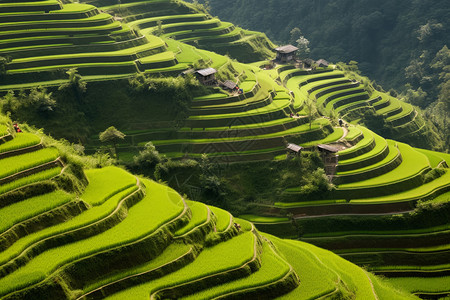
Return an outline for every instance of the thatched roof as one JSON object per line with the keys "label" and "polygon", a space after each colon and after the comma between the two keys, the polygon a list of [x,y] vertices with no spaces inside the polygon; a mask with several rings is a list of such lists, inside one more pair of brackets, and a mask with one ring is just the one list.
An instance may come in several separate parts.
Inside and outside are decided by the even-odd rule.
{"label": "thatched roof", "polygon": [[276,52],[277,50],[277,52],[286,54],[294,52],[300,49],[292,45],[284,45],[286,46],[282,46],[275,49]]}
{"label": "thatched roof", "polygon": [[216,69],[212,68],[207,68],[205,69],[204,69],[196,71],[196,73],[201,75],[202,76],[208,76],[216,73],[217,71]]}
{"label": "thatched roof", "polygon": [[304,148],[300,146],[295,144],[290,143],[287,145],[287,149],[297,153],[300,152],[301,152],[302,148],[303,150]]}
{"label": "thatched roof", "polygon": [[329,145],[320,144],[316,146],[320,149],[318,150],[324,150],[330,152],[335,153],[339,151],[339,148]]}
{"label": "thatched roof", "polygon": [[230,80],[226,80],[226,81],[222,83],[223,86],[231,90],[235,89],[237,85],[236,84],[236,83]]}
{"label": "thatched roof", "polygon": [[322,65],[326,67],[328,67],[329,63],[325,60],[324,59],[320,59],[315,63],[319,66]]}

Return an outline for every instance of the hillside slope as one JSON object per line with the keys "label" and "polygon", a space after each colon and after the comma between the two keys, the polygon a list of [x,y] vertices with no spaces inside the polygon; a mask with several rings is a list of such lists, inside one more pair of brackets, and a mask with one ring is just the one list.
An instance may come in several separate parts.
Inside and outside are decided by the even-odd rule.
{"label": "hillside slope", "polygon": [[[401,89],[409,80],[405,76],[405,68],[409,66],[412,59],[417,59],[424,52],[433,57],[445,45],[449,46],[449,25],[448,16],[450,9],[448,1],[442,0],[437,1],[431,0],[416,2],[402,0],[359,1],[355,2],[343,0],[325,1],[310,1],[282,0],[275,2],[267,0],[258,1],[254,0],[234,0],[230,1],[210,0],[209,2],[212,12],[221,18],[247,28],[264,32],[273,40],[279,42],[286,42],[290,40],[290,31],[295,27],[300,28],[306,38],[310,40],[311,56],[316,58],[325,57],[335,62],[357,60],[360,64],[360,68],[365,74],[379,82],[388,89],[392,88]],[[256,5],[260,7],[257,11],[253,10]]]}
{"label": "hillside slope", "polygon": [[[172,1],[89,1],[116,16],[109,15],[88,4],[66,4],[50,0],[19,2],[3,1],[0,6],[9,12],[0,13],[7,34],[26,35],[23,40],[16,36],[4,43],[26,43],[25,49],[7,48],[6,53],[31,55],[7,61],[4,77],[12,82],[3,89],[14,89],[1,99],[2,109],[18,122],[25,121],[44,128],[53,135],[86,144],[86,152],[102,151],[97,157],[107,160],[109,147],[99,143],[98,133],[113,124],[127,135],[110,154],[130,164],[137,162],[137,171],[167,182],[181,193],[223,207],[238,201],[235,211],[248,213],[242,218],[255,221],[257,227],[283,237],[303,239],[332,250],[354,262],[388,276],[402,276],[404,286],[425,274],[438,282],[430,289],[425,283],[411,292],[447,294],[449,220],[449,158],[446,154],[414,148],[400,141],[418,140],[422,147],[437,147],[420,114],[413,106],[378,90],[340,65],[308,68],[299,64],[281,64],[264,61],[246,64],[204,49],[235,47],[243,56],[253,56],[253,50],[242,50],[262,35],[242,32],[231,24],[219,20],[184,2]],[[84,251],[94,244],[99,252],[126,247],[150,234],[164,224],[147,224],[142,216],[142,230],[127,236],[134,224],[117,225],[137,203],[145,205],[150,185],[159,191],[162,187],[116,168],[86,171],[86,179],[80,170],[81,158],[67,168],[67,150],[43,149],[39,139],[28,133],[13,136],[9,120],[0,125],[4,153],[2,187],[8,205],[32,196],[43,196],[21,205],[46,202],[46,192],[63,189],[65,193],[53,195],[59,210],[46,214],[38,207],[33,208],[38,217],[29,221],[31,228],[24,231],[21,223],[5,237],[5,275],[14,272],[5,282],[5,290],[24,288],[17,278],[29,276],[31,282],[39,282],[48,275],[53,277],[37,289],[46,289],[51,280],[61,283],[61,293],[78,296],[100,288],[103,280],[115,282],[117,269],[97,282],[83,273],[91,260],[84,261],[71,280],[72,263],[78,267],[76,259],[91,255]],[[191,208],[193,222],[168,228],[167,236],[183,235],[205,223],[202,234],[208,235],[216,223],[206,206],[192,202],[182,206]],[[94,239],[62,249],[61,260],[49,264],[45,255],[26,268],[19,269],[43,249],[58,247],[79,238],[62,232],[82,232],[83,238]],[[126,56],[122,51],[77,53],[74,38],[82,38],[82,49],[92,49],[89,44],[121,46],[115,34],[125,38]],[[47,43],[60,33],[70,41],[71,45],[56,45],[54,51],[68,48],[76,53],[36,56],[31,44],[36,43],[38,51],[48,51]],[[215,68],[218,86],[203,86],[190,72],[206,67]],[[110,60],[123,59],[130,70],[113,75],[96,64],[97,59],[110,68]],[[191,242],[193,253],[219,240],[202,237]],[[40,231],[49,219],[62,226],[16,242],[34,231]],[[158,54],[136,58],[138,51],[154,46],[153,42],[161,46]],[[303,152],[285,156],[288,143],[299,144]],[[294,273],[288,271],[280,285],[293,287]],[[102,36],[98,22],[110,24],[119,31],[108,31]],[[240,88],[231,91],[219,86],[228,79]],[[75,28],[90,28],[94,31],[71,37]],[[42,74],[70,76],[70,80],[51,80]],[[11,219],[5,228],[30,217],[28,213],[18,219]],[[155,293],[167,283],[162,279],[157,286],[149,286]],[[173,277],[176,292],[186,287]],[[353,293],[350,282],[339,293]],[[144,272],[135,264],[129,272]],[[269,43],[256,56],[265,56]],[[159,59],[171,61],[170,65],[159,65]],[[20,249],[30,251],[30,255],[19,256]],[[82,199],[74,204],[69,200],[77,195]],[[134,48],[134,38],[145,43]],[[137,250],[136,257],[148,255]],[[264,244],[264,240],[255,235],[254,239]],[[361,126],[362,121],[373,130]],[[106,228],[117,230],[107,234]],[[97,74],[85,73],[86,68]],[[58,207],[68,202],[70,207]],[[73,145],[81,152],[83,147]]]}
{"label": "hillside slope", "polygon": [[[110,166],[98,169],[80,169],[79,161],[84,159],[72,153],[61,154],[61,144],[53,142],[53,150],[45,136],[39,137],[26,131],[14,134],[8,128],[2,137],[0,164],[10,166],[9,160],[26,164],[15,163],[13,168],[1,168],[0,215],[2,219],[0,230],[0,298],[5,299],[148,299],[175,298],[198,299],[221,298],[274,298],[280,296],[289,299],[307,299],[321,297],[350,297],[354,299],[415,299],[411,294],[393,289],[388,283],[329,252],[301,242],[283,240],[258,232],[251,223],[235,218],[226,211],[185,199],[168,187],[144,178],[139,178],[119,168]],[[2,117],[2,126],[11,127],[10,121]],[[53,165],[47,165],[46,161],[58,161]]]}

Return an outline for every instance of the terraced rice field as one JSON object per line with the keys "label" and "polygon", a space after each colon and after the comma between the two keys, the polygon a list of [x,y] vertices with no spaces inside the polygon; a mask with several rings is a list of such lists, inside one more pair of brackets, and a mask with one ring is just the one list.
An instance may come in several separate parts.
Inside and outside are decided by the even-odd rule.
{"label": "terraced rice field", "polygon": [[[342,276],[343,286],[334,284],[336,277],[332,266],[324,273],[320,258],[314,253],[318,252],[296,243],[292,248],[283,246],[288,242],[259,234],[251,223],[235,218],[224,210],[184,199],[170,188],[149,180],[136,177],[117,167],[84,170],[87,186],[79,196],[58,189],[54,191],[3,204],[0,208],[0,216],[4,221],[0,227],[0,296],[5,299],[34,297],[52,299],[105,297],[111,299],[160,297],[202,299],[221,296],[253,297],[262,293],[275,297],[283,295],[308,295],[321,294],[325,291],[340,291],[342,286],[351,287],[355,283],[366,289],[368,285],[366,279],[357,279],[351,275]],[[312,261],[307,272],[298,267],[299,260],[293,258],[310,257]],[[7,232],[26,226],[27,232],[16,231],[15,238]],[[372,290],[365,292],[359,290],[358,295],[372,295]],[[306,279],[320,276],[323,280],[314,282]],[[348,263],[352,273],[359,268]],[[0,194],[1,199],[8,199],[8,193]],[[240,223],[241,228],[237,229],[234,222]],[[47,214],[58,218],[46,218]],[[48,180],[36,181],[42,184]],[[379,292],[386,288],[383,284]]]}
{"label": "terraced rice field", "polygon": [[[87,80],[94,79],[100,75],[125,77],[133,73],[175,66],[177,62],[172,52],[166,51],[167,47],[162,40],[154,36],[145,36],[116,20],[111,15],[101,12],[92,5],[75,3],[63,4],[56,2],[47,4],[41,1],[30,1],[22,3],[3,3],[4,12],[0,14],[0,28],[2,28],[0,48],[0,55],[12,58],[6,65],[6,74],[0,89],[19,88],[41,84],[49,85],[62,83],[66,80],[64,72],[54,72],[61,69],[77,68],[80,74]],[[16,82],[20,76],[20,83]]]}
{"label": "terraced rice field", "polygon": [[[275,159],[284,153],[287,142],[299,144],[313,151],[318,144],[329,144],[340,148],[331,164],[323,156],[328,177],[336,187],[323,199],[302,199],[297,188],[286,189],[281,204],[266,207],[271,212],[264,216],[242,215],[264,227],[290,228],[298,222],[325,215],[334,216],[409,214],[419,202],[441,195],[433,205],[448,203],[450,156],[426,150],[416,149],[397,141],[387,140],[362,126],[336,127],[335,115],[348,121],[357,121],[355,112],[371,109],[383,118],[399,138],[421,131],[424,122],[412,106],[384,93],[368,90],[333,67],[302,70],[289,66],[277,66],[272,70],[259,69],[262,64],[244,65],[214,52],[239,54],[266,39],[261,34],[244,30],[199,11],[191,4],[166,0],[138,1],[86,0],[84,4],[47,1],[0,2],[0,56],[10,56],[0,90],[27,88],[40,85],[58,85],[67,81],[64,70],[76,67],[85,80],[126,78],[136,73],[175,75],[198,64],[207,65],[227,74],[244,90],[242,95],[216,88],[210,93],[196,97],[188,105],[188,116],[182,127],[130,130],[130,147],[141,148],[151,140],[160,152],[174,158],[206,154],[220,162],[233,162]],[[70,163],[59,158],[58,150],[46,147],[36,135],[26,132],[9,137],[11,122],[1,117],[0,125],[0,164],[0,297],[7,299],[34,297],[67,298],[93,297],[126,298],[176,298],[207,299],[213,297],[250,297],[263,293],[272,297],[303,299],[323,297],[352,297],[364,299],[410,299],[411,295],[394,289],[385,281],[326,251],[301,242],[283,240],[258,233],[252,224],[233,217],[226,211],[184,199],[168,187],[130,174],[118,167],[84,170],[85,179],[79,178],[79,191],[64,190],[65,172],[72,172]],[[440,226],[373,232],[353,230],[303,236],[359,264],[371,264],[372,270],[388,276],[395,272],[403,276],[391,281],[414,293],[445,295],[448,278],[442,275],[449,267],[441,261],[448,257],[448,226]],[[432,279],[411,280],[410,273],[430,272]],[[407,238],[420,241],[421,245],[393,245]],[[319,114],[309,112],[308,101],[313,101]],[[434,237],[433,242],[424,242],[424,237]],[[380,241],[378,246],[368,245],[370,241]],[[294,234],[301,235],[301,225]],[[91,4],[101,6],[103,13]]]}

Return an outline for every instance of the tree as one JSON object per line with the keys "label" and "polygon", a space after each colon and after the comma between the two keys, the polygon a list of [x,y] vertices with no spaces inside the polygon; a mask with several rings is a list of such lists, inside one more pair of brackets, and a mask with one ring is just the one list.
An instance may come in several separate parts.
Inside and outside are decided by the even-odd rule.
{"label": "tree", "polygon": [[157,165],[163,161],[163,159],[158,152],[152,142],[147,142],[145,146],[144,150],[140,151],[138,155],[133,157],[133,162],[132,166],[136,171],[143,172],[153,173]]}
{"label": "tree", "polygon": [[117,159],[119,158],[117,148],[117,143],[119,140],[123,140],[126,135],[118,130],[113,126],[111,126],[104,131],[99,134],[99,140],[102,142],[112,142],[114,149],[115,154]]}
{"label": "tree", "polygon": [[301,58],[305,58],[309,56],[310,52],[309,44],[309,40],[304,37],[301,31],[298,27],[294,27],[290,32],[290,36],[289,43],[293,45],[296,45],[299,49],[297,55]]}
{"label": "tree", "polygon": [[301,31],[298,27],[294,27],[290,32],[290,38],[289,43],[293,45],[295,45],[300,36],[302,36],[302,32]]}
{"label": "tree", "polygon": [[81,75],[78,72],[77,68],[71,68],[65,73],[69,75],[68,82],[61,85],[58,89],[59,90],[67,89],[68,88],[72,88],[78,100],[80,100],[83,93],[86,92],[86,88],[87,84],[83,79]]}
{"label": "tree", "polygon": [[163,28],[162,27],[162,22],[161,20],[157,20],[157,24],[158,28],[156,32],[155,33],[156,36],[161,36],[164,32]]}
{"label": "tree", "polygon": [[42,87],[38,87],[36,88],[32,88],[28,97],[28,104],[35,107],[38,111],[43,112],[51,112],[56,106],[56,101],[53,97],[52,93],[47,93],[47,89]]}
{"label": "tree", "polygon": [[422,90],[421,86],[416,90],[415,91],[409,83],[405,86],[407,89],[405,95],[406,101],[407,101],[412,104],[423,108],[427,106],[427,96],[428,96],[426,92]]}
{"label": "tree", "polygon": [[296,41],[297,43],[297,47],[299,48],[298,52],[298,56],[302,57],[300,58],[305,58],[309,56],[310,52],[309,43],[310,43],[308,39],[307,40],[304,36],[300,36],[300,38]]}
{"label": "tree", "polygon": [[308,113],[310,129],[311,131],[312,126],[313,118],[317,111],[314,101],[308,96],[305,102],[305,105]]}
{"label": "tree", "polygon": [[8,62],[8,59],[4,57],[0,56],[0,75],[2,75],[6,73],[6,66]]}

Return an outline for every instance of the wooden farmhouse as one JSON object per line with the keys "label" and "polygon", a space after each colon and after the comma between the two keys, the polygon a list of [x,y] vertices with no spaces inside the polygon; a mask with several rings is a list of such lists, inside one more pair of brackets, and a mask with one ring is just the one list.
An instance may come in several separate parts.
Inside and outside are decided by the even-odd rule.
{"label": "wooden farmhouse", "polygon": [[221,84],[222,88],[226,90],[233,91],[237,89],[237,84],[234,82],[230,80],[227,80]]}
{"label": "wooden farmhouse", "polygon": [[217,73],[217,70],[213,68],[209,68],[205,69],[199,70],[195,72],[197,78],[202,84],[207,85],[215,85],[217,82],[215,77],[215,73]]}
{"label": "wooden farmhouse", "polygon": [[312,68],[315,64],[315,61],[309,58],[302,60],[303,68],[308,69]]}
{"label": "wooden farmhouse", "polygon": [[287,63],[295,61],[296,52],[300,49],[292,45],[286,45],[277,48],[274,50],[278,53],[277,54],[276,60],[281,63]]}
{"label": "wooden farmhouse", "polygon": [[328,67],[329,65],[329,64],[326,60],[322,59],[319,59],[316,63],[318,67]]}
{"label": "wooden farmhouse", "polygon": [[287,152],[287,158],[294,157],[300,157],[301,155],[301,153],[304,148],[298,145],[291,143],[289,143],[286,148]]}

